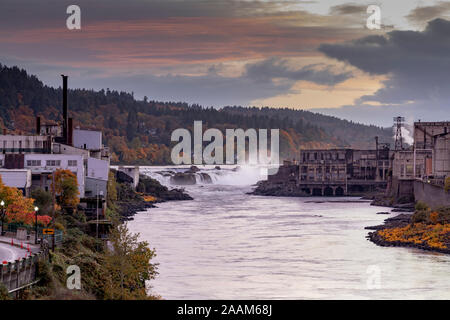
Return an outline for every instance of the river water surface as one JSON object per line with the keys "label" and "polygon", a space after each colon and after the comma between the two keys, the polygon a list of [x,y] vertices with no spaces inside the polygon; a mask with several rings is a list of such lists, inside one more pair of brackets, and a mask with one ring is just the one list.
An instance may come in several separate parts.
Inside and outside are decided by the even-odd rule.
{"label": "river water surface", "polygon": [[214,184],[189,186],[185,190],[195,199],[191,201],[175,201],[158,204],[156,208],[137,214],[129,224],[130,231],[140,233],[140,239],[148,241],[151,247],[156,249],[159,274],[156,280],[151,281],[151,292],[161,295],[165,299],[421,299],[450,299],[450,256],[413,249],[379,247],[365,239],[368,232],[363,227],[380,224],[388,216],[375,214],[387,208],[369,206],[369,202],[351,198],[288,198],[253,196],[245,194],[252,189],[249,181],[239,179],[239,174],[235,174],[214,180]]}

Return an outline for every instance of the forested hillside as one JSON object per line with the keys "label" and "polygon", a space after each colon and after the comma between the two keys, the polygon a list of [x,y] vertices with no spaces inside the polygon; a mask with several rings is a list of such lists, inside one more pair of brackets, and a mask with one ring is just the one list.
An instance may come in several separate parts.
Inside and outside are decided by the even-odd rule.
{"label": "forested hillside", "polygon": [[[69,116],[74,117],[74,125],[82,128],[103,130],[104,144],[110,147],[113,163],[142,164],[170,164],[171,132],[177,128],[192,129],[194,120],[202,120],[205,129],[212,127],[223,130],[227,128],[280,128],[280,150],[283,158],[294,158],[300,148],[327,148],[339,146],[351,146],[364,148],[373,147],[374,136],[379,136],[381,141],[391,142],[392,130],[371,126],[366,126],[335,118],[301,110],[285,109],[230,107],[220,109],[206,108],[181,102],[161,102],[149,100],[146,96],[143,100],[135,100],[132,93],[104,90],[97,91],[81,89],[73,89],[68,92],[69,102]],[[46,121],[61,121],[62,89],[46,86],[36,77],[17,67],[8,67],[0,65],[0,127],[14,133],[26,132],[33,133],[35,129],[35,117],[39,115]]]}

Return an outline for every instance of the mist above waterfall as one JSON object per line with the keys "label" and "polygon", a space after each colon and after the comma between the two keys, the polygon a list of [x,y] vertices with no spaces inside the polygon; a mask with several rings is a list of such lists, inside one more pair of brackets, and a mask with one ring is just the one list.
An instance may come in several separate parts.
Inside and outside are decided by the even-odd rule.
{"label": "mist above waterfall", "polygon": [[[252,185],[267,178],[263,173],[261,166],[246,166],[224,165],[219,167],[211,166],[196,166],[197,169],[195,173],[190,170],[191,166],[143,167],[140,168],[141,173],[146,175],[158,181],[162,184],[169,187],[172,186],[186,185],[174,183],[173,177],[177,175],[183,174],[195,177],[195,184],[199,185],[206,184],[229,185],[239,185],[243,186],[248,185]],[[210,176],[210,180],[206,178]]]}

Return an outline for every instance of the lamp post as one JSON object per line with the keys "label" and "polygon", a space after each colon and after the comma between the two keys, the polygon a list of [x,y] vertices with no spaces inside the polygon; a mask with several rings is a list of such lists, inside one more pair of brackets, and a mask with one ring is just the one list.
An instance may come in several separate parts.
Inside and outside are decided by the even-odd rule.
{"label": "lamp post", "polygon": [[4,229],[4,224],[5,210],[4,211],[5,202],[3,200],[0,202],[1,210],[1,224],[2,222],[1,226],[2,230],[1,228],[1,235],[3,236],[5,234]]}
{"label": "lamp post", "polygon": [[37,216],[39,208],[36,206],[34,207],[35,215],[35,244],[39,243],[38,242],[38,225]]}
{"label": "lamp post", "polygon": [[100,195],[103,199],[103,191],[98,192],[98,185],[97,188],[97,197],[96,214],[97,219],[96,224],[96,237],[98,240],[99,234],[98,228],[99,222],[99,209],[98,211],[99,203],[99,197]]}

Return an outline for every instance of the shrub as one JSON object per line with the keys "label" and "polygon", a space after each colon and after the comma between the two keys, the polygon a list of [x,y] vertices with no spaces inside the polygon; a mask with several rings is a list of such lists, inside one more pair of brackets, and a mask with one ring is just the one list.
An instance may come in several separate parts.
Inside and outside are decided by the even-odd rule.
{"label": "shrub", "polygon": [[51,212],[52,200],[52,195],[51,193],[40,188],[36,188],[38,189],[34,189],[31,193],[31,197],[35,200],[34,205],[38,207],[39,209],[39,214],[48,214]]}
{"label": "shrub", "polygon": [[446,177],[445,181],[445,185],[444,188],[446,192],[449,192],[450,190],[450,177]]}
{"label": "shrub", "polygon": [[412,223],[426,223],[428,220],[428,211],[420,210],[421,211],[417,211],[412,215],[411,219]]}
{"label": "shrub", "polygon": [[11,297],[9,296],[7,288],[2,284],[0,284],[0,300],[11,300]]}
{"label": "shrub", "polygon": [[418,201],[415,206],[415,210],[418,211],[425,211],[429,209],[428,205],[425,203],[421,201]]}

